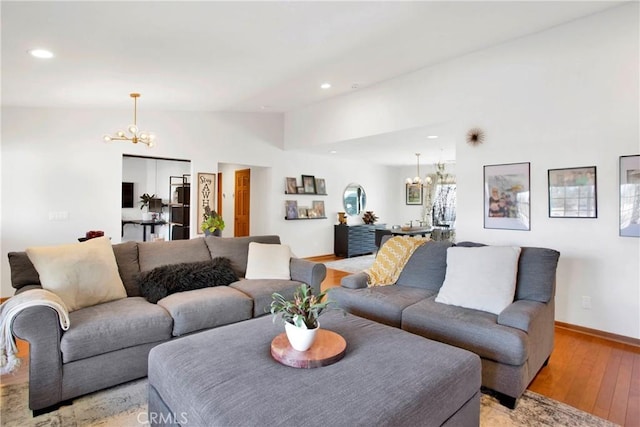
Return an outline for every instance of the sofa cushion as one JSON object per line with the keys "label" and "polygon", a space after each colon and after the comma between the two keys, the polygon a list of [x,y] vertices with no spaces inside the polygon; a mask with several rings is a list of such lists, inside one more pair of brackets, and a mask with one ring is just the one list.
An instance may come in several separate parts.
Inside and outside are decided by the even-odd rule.
{"label": "sofa cushion", "polygon": [[209,251],[211,258],[220,257],[226,257],[230,259],[232,267],[239,277],[244,277],[246,273],[249,243],[253,242],[271,244],[280,244],[280,238],[276,235],[267,235],[265,236],[253,236],[243,237],[225,238],[210,236],[204,238]]}
{"label": "sofa cushion", "polygon": [[157,304],[165,309],[173,319],[173,336],[179,336],[198,331],[250,319],[252,317],[253,301],[244,293],[226,286],[220,286],[175,293],[159,300]]}
{"label": "sofa cushion", "polygon": [[438,291],[442,285],[445,278],[446,266],[447,249],[453,245],[451,242],[445,241],[440,242],[430,241],[425,244],[417,248],[405,266],[397,281],[398,285],[424,288],[434,291]]}
{"label": "sofa cushion", "polygon": [[173,321],[165,309],[149,302],[140,297],[129,297],[118,300],[81,309],[70,314],[70,329],[63,334],[60,344],[64,363],[69,362],[142,344],[156,342],[170,339]]}
{"label": "sofa cushion", "polygon": [[126,291],[119,273],[111,243],[107,237],[100,237],[80,243],[26,248],[26,253],[38,272],[43,288],[56,294],[63,300],[68,310],[73,311],[82,308],[126,297]]}
{"label": "sofa cushion", "polygon": [[29,258],[26,252],[9,252],[8,257],[11,274],[11,284],[15,289],[19,289],[24,286],[33,285],[40,285],[39,275]]}
{"label": "sofa cushion", "polygon": [[136,242],[128,242],[124,243],[112,245],[119,272],[128,296],[140,296],[140,291],[137,282],[137,278],[140,272],[138,256],[138,247]]}
{"label": "sofa cushion", "polygon": [[140,270],[142,272],[149,271],[157,267],[174,264],[193,262],[207,261],[212,259],[203,237],[187,240],[161,241],[138,243]]}
{"label": "sofa cushion", "polygon": [[[555,280],[558,261],[560,254],[558,251],[546,248],[528,247],[522,247],[518,265],[518,272],[516,288],[514,300],[532,300],[546,303],[553,298],[555,291]],[[456,246],[469,247],[481,247],[486,245],[474,242],[465,241],[456,244]]]}
{"label": "sofa cushion", "polygon": [[141,273],[138,279],[138,284],[142,295],[150,302],[155,303],[159,300],[174,293],[214,286],[227,285],[234,282],[238,279],[231,267],[229,258],[218,257],[211,260],[198,262],[174,264],[157,267],[152,270]]}
{"label": "sofa cushion", "polygon": [[350,313],[381,323],[397,327],[401,326],[402,311],[407,307],[421,300],[430,296],[435,295],[435,292],[427,289],[393,285],[381,287],[374,287],[362,289],[332,288],[328,290],[328,298],[336,303],[338,307]]}
{"label": "sofa cushion", "polygon": [[447,264],[445,280],[435,300],[436,302],[481,310],[497,314],[513,302],[516,282],[518,259],[521,251],[519,247],[503,246],[486,246],[481,248],[450,247],[447,251]]}
{"label": "sofa cushion", "polygon": [[272,294],[275,292],[279,293],[286,299],[292,299],[295,291],[301,284],[301,282],[288,280],[268,279],[242,279],[230,285],[230,287],[239,290],[253,299],[253,316],[258,317],[270,312],[270,306],[272,299]]}
{"label": "sofa cushion", "polygon": [[272,279],[291,280],[290,265],[291,251],[289,245],[271,244],[266,244],[254,242],[250,242],[248,246],[248,251],[247,266],[245,276],[248,279]]}
{"label": "sofa cushion", "polygon": [[483,358],[511,365],[520,366],[528,360],[528,335],[521,330],[497,324],[498,316],[487,312],[438,303],[431,297],[408,307],[403,311],[402,329],[438,341],[471,351]]}

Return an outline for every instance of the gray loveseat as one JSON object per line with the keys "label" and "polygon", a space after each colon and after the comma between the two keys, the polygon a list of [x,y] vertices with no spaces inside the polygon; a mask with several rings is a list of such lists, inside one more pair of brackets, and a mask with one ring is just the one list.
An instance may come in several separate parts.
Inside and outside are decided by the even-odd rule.
{"label": "gray loveseat", "polygon": [[[88,393],[146,376],[148,353],[154,346],[180,336],[257,317],[267,313],[273,291],[290,298],[301,283],[309,284],[317,293],[326,275],[325,265],[296,258],[290,260],[291,280],[260,279],[242,279],[227,286],[216,286],[172,294],[153,304],[141,297],[137,284],[138,274],[164,265],[211,260],[217,256],[231,259],[231,266],[239,278],[245,277],[249,242],[280,244],[279,236],[257,236],[237,238],[210,237],[165,242],[141,243],[129,242],[113,246],[120,275],[127,291],[126,298],[76,310],[70,313],[70,328],[66,331],[61,330],[55,310],[43,306],[24,309],[13,321],[12,328],[14,335],[29,342],[29,406],[36,415],[56,408],[60,403]],[[24,252],[13,252],[9,254],[12,282],[17,294],[40,286],[38,274]]]}
{"label": "gray loveseat", "polygon": [[[555,278],[559,252],[545,248],[523,247],[518,260],[517,280],[514,302],[498,315],[473,309],[439,303],[434,300],[445,279],[447,260],[447,250],[453,243],[430,241],[417,249],[408,261],[395,284],[381,287],[367,287],[367,275],[362,272],[344,277],[340,287],[329,289],[328,297],[337,302],[340,307],[353,314],[403,329],[416,334],[474,352],[480,356],[482,364],[482,386],[494,391],[502,404],[512,408],[537,373],[547,362],[553,348],[554,338],[554,312]],[[466,242],[456,245],[470,247],[485,245]],[[385,236],[383,243],[389,238]]]}

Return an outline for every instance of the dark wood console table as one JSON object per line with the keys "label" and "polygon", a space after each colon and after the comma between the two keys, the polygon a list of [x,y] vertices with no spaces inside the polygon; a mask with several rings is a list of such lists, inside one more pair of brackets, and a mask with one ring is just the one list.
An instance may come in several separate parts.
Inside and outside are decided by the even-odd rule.
{"label": "dark wood console table", "polygon": [[121,231],[121,238],[124,234],[124,226],[127,224],[137,224],[143,226],[143,241],[146,241],[147,232],[146,234],[147,227],[150,227],[150,234],[155,234],[155,226],[167,225],[167,222],[163,220],[150,221],[140,220],[122,220]]}
{"label": "dark wood console table", "polygon": [[377,249],[375,242],[375,233],[376,229],[386,229],[386,224],[363,224],[359,225],[334,225],[334,253],[336,256],[349,257],[360,255],[375,253]]}

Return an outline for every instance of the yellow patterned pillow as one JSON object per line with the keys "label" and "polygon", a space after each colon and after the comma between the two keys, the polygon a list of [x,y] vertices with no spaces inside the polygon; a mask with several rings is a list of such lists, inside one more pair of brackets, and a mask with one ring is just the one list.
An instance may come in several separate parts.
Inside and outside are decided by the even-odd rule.
{"label": "yellow patterned pillow", "polygon": [[377,253],[376,258],[371,268],[364,270],[368,277],[368,286],[383,286],[395,284],[405,265],[415,250],[430,239],[426,238],[415,238],[406,236],[395,236],[386,241],[386,242]]}

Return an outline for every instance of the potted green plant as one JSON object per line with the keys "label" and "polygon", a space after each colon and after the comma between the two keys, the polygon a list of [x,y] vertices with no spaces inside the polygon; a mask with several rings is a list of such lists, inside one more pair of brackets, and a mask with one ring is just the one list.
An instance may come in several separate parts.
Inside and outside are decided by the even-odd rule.
{"label": "potted green plant", "polygon": [[203,217],[203,221],[201,224],[201,230],[207,235],[221,236],[221,231],[225,228],[225,224],[223,218],[214,210],[212,210],[208,207],[206,207]]}
{"label": "potted green plant", "polygon": [[312,288],[303,283],[300,287],[295,290],[293,300],[288,300],[278,293],[273,293],[270,309],[274,321],[280,315],[285,325],[285,330],[288,339],[291,345],[295,350],[302,351],[308,350],[312,345],[320,325],[318,321],[319,316],[327,309],[332,302],[328,300],[324,299],[326,291],[314,296]]}
{"label": "potted green plant", "polygon": [[[144,193],[144,194],[140,196],[140,204],[141,204],[140,208],[141,210],[146,207],[148,208],[151,200],[156,198],[156,194],[150,195],[148,193]],[[151,218],[151,214],[150,214],[147,209],[147,212],[142,214],[143,218],[143,220],[150,220]]]}

